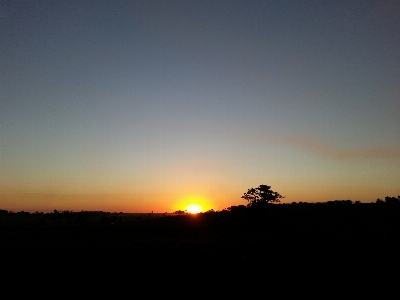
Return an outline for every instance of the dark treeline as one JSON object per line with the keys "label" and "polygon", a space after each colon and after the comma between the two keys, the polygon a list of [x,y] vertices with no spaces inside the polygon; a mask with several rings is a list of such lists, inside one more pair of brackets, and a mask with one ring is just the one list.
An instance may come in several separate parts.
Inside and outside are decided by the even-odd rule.
{"label": "dark treeline", "polygon": [[239,294],[269,295],[278,292],[281,298],[293,294],[325,296],[334,294],[360,296],[364,293],[378,292],[381,299],[386,292],[396,291],[400,277],[400,197],[387,197],[372,203],[363,203],[346,200],[337,200],[320,203],[260,204],[249,206],[232,206],[219,212],[211,211],[195,215],[187,214],[128,214],[122,213],[54,211],[50,213],[33,213],[0,211],[0,249],[2,280],[3,288],[18,283],[19,286],[35,286],[34,290],[23,288],[13,290],[14,295],[26,293],[30,295],[49,297],[60,295],[68,298],[85,296],[96,297],[108,295],[114,297],[140,293],[162,296],[167,294],[213,296],[235,296]]}
{"label": "dark treeline", "polygon": [[182,233],[191,235],[188,229],[195,225],[203,230],[202,234],[207,237],[206,234],[222,236],[226,235],[230,236],[245,234],[250,235],[293,227],[295,228],[312,224],[317,227],[326,226],[334,226],[341,227],[346,226],[350,223],[357,224],[363,228],[379,227],[392,222],[400,221],[400,197],[386,197],[371,203],[362,203],[358,201],[344,200],[335,200],[324,202],[297,202],[276,204],[261,202],[250,205],[231,206],[220,211],[211,210],[193,215],[183,211],[178,211],[170,213],[134,213],[91,211],[59,211],[55,210],[49,213],[36,212],[32,213],[22,211],[14,212],[0,209],[0,229],[6,230],[14,228],[47,229],[55,229],[60,227],[71,228],[89,228],[102,230],[109,227],[119,228],[123,230],[128,229],[140,236],[167,235],[178,236]]}
{"label": "dark treeline", "polygon": [[[259,210],[266,207],[271,210],[274,204],[282,207],[296,207],[300,206],[305,207],[319,207],[319,208],[327,206],[331,207],[333,205],[339,206],[348,205],[366,205],[379,204],[400,205],[400,195],[396,197],[386,196],[383,200],[379,198],[375,202],[367,203],[361,203],[360,201],[344,200],[333,200],[325,202],[303,202],[281,203],[277,204],[267,203],[261,203],[257,206],[253,204],[253,208],[251,205],[243,205],[231,206],[220,211],[216,211],[213,209],[199,214],[205,214],[219,212],[235,212],[242,211]],[[74,212],[69,210],[59,211],[56,209],[49,213],[45,213],[37,211],[33,213],[22,211],[17,211],[17,212],[0,209],[0,216],[9,214],[24,215],[51,215],[55,218],[65,216],[78,215],[88,217],[92,217],[95,215],[100,216],[110,216],[110,219],[117,220],[116,216],[130,215],[143,216],[147,214],[143,213],[135,213],[137,214],[119,212],[87,211]],[[185,211],[179,210],[172,213],[148,213],[149,216],[158,216],[160,215],[164,216],[179,215],[189,214]],[[277,206],[273,207],[277,210]]]}

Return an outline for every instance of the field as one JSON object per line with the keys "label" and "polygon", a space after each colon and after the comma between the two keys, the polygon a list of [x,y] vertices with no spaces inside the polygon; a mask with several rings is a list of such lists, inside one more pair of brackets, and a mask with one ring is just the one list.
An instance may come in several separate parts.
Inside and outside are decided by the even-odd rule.
{"label": "field", "polygon": [[178,295],[225,296],[279,292],[280,297],[291,294],[318,294],[321,288],[325,293],[377,292],[381,295],[397,288],[399,282],[400,252],[400,205],[377,204],[321,205],[272,205],[261,211],[218,212],[179,216],[115,214],[100,213],[4,214],[0,216],[0,242],[1,272],[3,287],[18,286],[14,291],[15,296],[26,293],[45,297],[59,295],[68,297],[135,294],[139,292],[149,296],[168,294]]}

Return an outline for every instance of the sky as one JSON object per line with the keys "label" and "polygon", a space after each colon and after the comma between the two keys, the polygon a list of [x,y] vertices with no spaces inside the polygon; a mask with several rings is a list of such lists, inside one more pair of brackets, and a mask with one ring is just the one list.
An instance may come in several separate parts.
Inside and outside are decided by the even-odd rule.
{"label": "sky", "polygon": [[339,199],[368,202],[400,193],[400,1],[111,1],[10,1],[0,1],[0,87],[0,208],[15,211],[85,210],[119,212],[170,212],[184,208],[191,203],[198,203],[206,210],[221,210],[232,205],[247,204],[241,197],[250,188],[265,184],[285,197],[282,202],[322,202]]}

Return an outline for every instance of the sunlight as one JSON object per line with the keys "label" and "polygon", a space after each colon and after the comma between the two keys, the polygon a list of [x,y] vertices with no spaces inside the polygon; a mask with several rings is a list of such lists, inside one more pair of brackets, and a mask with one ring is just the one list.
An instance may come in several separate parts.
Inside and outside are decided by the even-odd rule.
{"label": "sunlight", "polygon": [[196,214],[202,212],[202,207],[200,205],[196,204],[192,204],[188,205],[186,209],[189,213],[194,214]]}
{"label": "sunlight", "polygon": [[207,196],[200,194],[194,193],[192,194],[186,194],[182,195],[177,199],[173,209],[174,211],[181,210],[185,211],[188,213],[192,214],[196,214],[207,211],[208,210],[212,208],[212,204],[208,197],[205,197]]}

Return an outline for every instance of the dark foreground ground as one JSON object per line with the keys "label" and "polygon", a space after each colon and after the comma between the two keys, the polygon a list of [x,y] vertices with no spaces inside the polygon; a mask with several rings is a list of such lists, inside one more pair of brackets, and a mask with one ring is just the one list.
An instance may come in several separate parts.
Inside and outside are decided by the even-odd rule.
{"label": "dark foreground ground", "polygon": [[67,214],[29,215],[8,214],[0,216],[0,234],[1,282],[2,290],[12,291],[14,299],[19,294],[28,294],[35,297],[63,297],[67,298],[109,296],[143,295],[147,298],[170,295],[185,296],[223,297],[242,295],[268,298],[272,295],[282,298],[291,295],[316,296],[320,298],[336,294],[342,297],[347,296],[376,295],[382,299],[386,293],[395,291],[398,295],[400,283],[400,206],[394,205],[360,204],[340,207],[312,206],[308,207],[274,206],[264,211],[221,212],[208,214],[165,217],[114,215]]}

